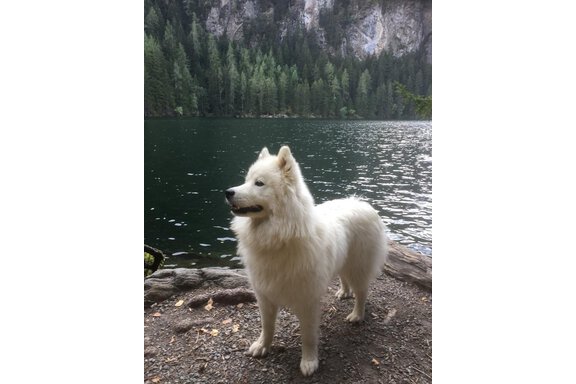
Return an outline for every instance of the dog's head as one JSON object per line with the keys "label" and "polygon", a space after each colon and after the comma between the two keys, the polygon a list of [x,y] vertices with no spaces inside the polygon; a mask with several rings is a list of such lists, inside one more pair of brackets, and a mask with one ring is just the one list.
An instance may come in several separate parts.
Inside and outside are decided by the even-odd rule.
{"label": "dog's head", "polygon": [[244,184],[230,188],[225,191],[226,200],[233,214],[237,216],[245,216],[253,218],[265,218],[282,208],[281,205],[301,188],[306,188],[307,195],[311,197],[302,179],[299,167],[288,146],[282,146],[277,155],[271,155],[266,147],[261,150],[257,160],[250,168],[246,176]]}

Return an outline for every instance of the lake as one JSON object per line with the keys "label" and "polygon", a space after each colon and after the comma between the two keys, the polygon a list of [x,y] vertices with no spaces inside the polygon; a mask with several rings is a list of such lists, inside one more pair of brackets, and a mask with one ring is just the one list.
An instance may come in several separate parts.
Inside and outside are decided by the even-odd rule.
{"label": "lake", "polygon": [[379,212],[388,229],[390,238],[421,253],[432,256],[432,125],[430,121],[349,121],[302,119],[256,119],[191,118],[187,119],[145,119],[145,215],[144,242],[163,251],[169,256],[164,267],[217,266],[240,267],[234,235],[229,226],[232,216],[224,200],[224,190],[242,183],[246,172],[264,145],[275,155],[281,145],[288,144],[300,167],[317,204],[332,199],[355,195],[371,203]]}

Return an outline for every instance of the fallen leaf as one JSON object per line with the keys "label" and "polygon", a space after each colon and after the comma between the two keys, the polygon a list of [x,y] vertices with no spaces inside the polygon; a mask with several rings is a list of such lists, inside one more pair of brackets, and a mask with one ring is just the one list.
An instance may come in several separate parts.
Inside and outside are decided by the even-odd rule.
{"label": "fallen leaf", "polygon": [[172,337],[170,341],[170,343],[173,343],[175,341],[175,337],[173,334]]}
{"label": "fallen leaf", "polygon": [[390,322],[395,315],[396,315],[397,311],[395,308],[392,308],[386,316],[386,317],[383,321],[384,325],[385,324],[391,323]]}
{"label": "fallen leaf", "polygon": [[203,308],[205,308],[205,310],[209,311],[213,309],[213,301],[211,297],[208,301],[207,305]]}
{"label": "fallen leaf", "polygon": [[374,366],[379,366],[380,364],[380,363],[377,359],[373,358],[371,362]]}
{"label": "fallen leaf", "polygon": [[158,317],[162,315],[158,312],[152,314],[153,317]]}
{"label": "fallen leaf", "polygon": [[234,324],[232,327],[232,332],[234,333],[238,332],[239,329],[239,325],[238,324]]}
{"label": "fallen leaf", "polygon": [[222,324],[226,325],[227,324],[231,323],[233,321],[231,320],[233,319],[229,318],[227,319],[223,321],[222,320]]}
{"label": "fallen leaf", "polygon": [[217,329],[211,329],[213,330],[209,333],[213,336],[218,336],[219,332]]}
{"label": "fallen leaf", "polygon": [[176,307],[180,307],[184,302],[183,300],[179,300],[175,305]]}
{"label": "fallen leaf", "polygon": [[158,383],[160,381],[160,377],[157,376],[151,379],[153,380],[150,380],[154,383]]}
{"label": "fallen leaf", "polygon": [[421,300],[423,301],[427,301],[427,297],[422,297]]}
{"label": "fallen leaf", "polygon": [[241,308],[245,305],[243,303],[239,303],[237,306],[237,308]]}

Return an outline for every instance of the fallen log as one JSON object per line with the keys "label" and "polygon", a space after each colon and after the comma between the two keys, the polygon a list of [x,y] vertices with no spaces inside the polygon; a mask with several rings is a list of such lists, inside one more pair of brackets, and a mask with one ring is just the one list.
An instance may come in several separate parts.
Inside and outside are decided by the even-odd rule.
{"label": "fallen log", "polygon": [[[146,278],[144,282],[144,296],[145,306],[165,300],[178,292],[192,290],[207,285],[214,286],[222,290],[227,290],[218,300],[222,299],[223,303],[228,301],[241,300],[237,302],[252,301],[248,279],[244,270],[233,270],[221,268],[207,268],[199,269],[178,268],[174,269],[160,269]],[[384,273],[400,280],[416,284],[428,290],[432,290],[432,264],[431,257],[420,254],[393,241],[389,241],[389,253],[383,268]],[[194,306],[206,301],[208,297],[201,297],[196,300],[188,304]],[[243,288],[235,292],[233,288]]]}
{"label": "fallen log", "polygon": [[187,304],[189,307],[194,308],[198,307],[207,303],[210,298],[213,302],[228,305],[236,305],[240,303],[251,302],[256,302],[256,298],[254,293],[251,289],[243,288],[237,288],[233,289],[224,289],[214,293],[199,295],[191,299]]}
{"label": "fallen log", "polygon": [[431,257],[420,254],[412,250],[393,241],[389,241],[389,252],[383,269],[385,273],[402,281],[408,281],[419,285],[429,290],[432,290],[432,262]]}

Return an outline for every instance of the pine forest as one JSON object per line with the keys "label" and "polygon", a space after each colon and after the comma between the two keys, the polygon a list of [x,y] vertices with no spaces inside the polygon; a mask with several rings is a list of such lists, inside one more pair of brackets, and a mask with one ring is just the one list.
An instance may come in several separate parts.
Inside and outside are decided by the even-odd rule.
{"label": "pine forest", "polygon": [[[261,18],[248,21],[243,25],[243,39],[229,40],[225,36],[218,38],[206,31],[205,22],[207,11],[206,0],[166,1],[145,0],[144,21],[145,117],[186,116],[228,116],[233,117],[289,116],[333,118],[394,119],[408,119],[431,118],[432,67],[421,52],[410,53],[399,57],[383,52],[379,55],[360,59],[350,56],[344,57],[322,48],[313,34],[300,25],[279,38],[278,24]],[[342,37],[341,23],[346,23],[346,9],[335,8],[320,15],[320,25],[324,27],[327,43],[339,41]],[[274,17],[286,8],[285,1],[274,1]]]}

